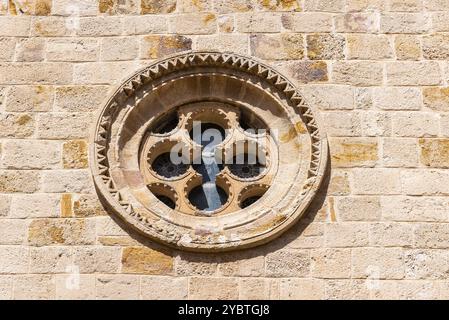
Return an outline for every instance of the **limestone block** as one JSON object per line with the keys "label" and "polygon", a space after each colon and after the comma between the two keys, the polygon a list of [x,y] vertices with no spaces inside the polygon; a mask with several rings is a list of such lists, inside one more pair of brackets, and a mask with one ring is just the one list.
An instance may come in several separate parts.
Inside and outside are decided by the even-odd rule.
{"label": "limestone block", "polygon": [[393,56],[393,51],[388,37],[383,35],[357,34],[352,34],[347,36],[348,55],[348,59],[374,60],[391,59]]}
{"label": "limestone block", "polygon": [[194,300],[211,300],[209,299],[217,300],[221,300],[238,299],[239,294],[238,289],[239,284],[237,278],[222,278],[200,277],[191,277],[189,280],[189,299]]}
{"label": "limestone block", "polygon": [[193,13],[191,14],[184,14],[173,16],[168,17],[169,27],[170,33],[187,34],[212,34],[217,32],[217,16],[213,13]]}
{"label": "limestone block", "polygon": [[77,62],[82,61],[94,61],[98,60],[100,49],[99,41],[96,39],[80,39],[51,39],[47,41],[46,52],[46,56],[48,61],[73,61]]}
{"label": "limestone block", "polygon": [[139,299],[140,295],[140,284],[139,277],[134,275],[101,275],[96,278],[96,298],[102,300],[108,300],[112,299],[119,300],[134,300]]}
{"label": "limestone block", "polygon": [[353,186],[355,194],[366,195],[393,194],[399,194],[401,191],[401,184],[399,171],[395,169],[367,168],[358,168],[353,170]]}
{"label": "limestone block", "polygon": [[149,300],[182,300],[187,299],[188,295],[188,278],[182,277],[171,277],[149,276],[141,276],[141,295],[142,299]]}
{"label": "limestone block", "polygon": [[350,277],[351,271],[351,249],[333,249],[315,249],[311,250],[311,273],[312,277],[317,278],[346,278]]}
{"label": "limestone block", "polygon": [[331,138],[329,141],[332,165],[337,168],[342,167],[371,167],[375,166],[379,158],[378,153],[378,146],[377,139],[369,138]]}
{"label": "limestone block", "polygon": [[308,277],[310,270],[310,255],[308,250],[280,250],[275,252],[267,254],[266,259],[266,272],[267,276],[274,277]]}
{"label": "limestone block", "polygon": [[54,88],[51,86],[12,86],[8,93],[8,99],[5,108],[6,111],[15,112],[42,112],[51,111],[54,101]]}
{"label": "limestone block", "polygon": [[155,35],[151,35],[143,38],[143,42],[141,44],[141,52],[140,54],[141,58],[148,58],[152,59],[161,58],[167,55],[185,51],[192,49],[192,39],[188,37],[177,35],[167,35],[163,36]]}
{"label": "limestone block", "polygon": [[380,220],[381,214],[380,209],[381,209],[379,197],[336,197],[336,208],[338,216],[341,221],[375,221]]}
{"label": "limestone block", "polygon": [[421,112],[411,112],[405,114],[401,113],[395,114],[392,119],[392,131],[394,136],[399,137],[430,137],[437,136],[439,131],[439,119],[437,114]]}
{"label": "limestone block", "polygon": [[397,35],[395,38],[395,49],[396,55],[398,60],[418,60],[422,57],[422,52],[421,41],[417,36],[413,35]]}
{"label": "limestone block", "polygon": [[403,279],[405,274],[405,258],[403,249],[397,248],[354,248],[352,251],[352,277],[356,278],[379,277],[379,279]]}
{"label": "limestone block", "polygon": [[431,24],[430,16],[422,13],[386,13],[381,15],[380,25],[380,29],[382,33],[405,33],[409,34],[418,33],[424,33],[430,30]]}
{"label": "limestone block", "polygon": [[282,15],[281,21],[284,28],[293,32],[331,32],[333,27],[332,19],[332,15],[327,13],[303,12],[305,13],[286,13]]}
{"label": "limestone block", "polygon": [[37,123],[38,129],[38,137],[44,139],[75,139],[88,138],[90,131],[90,124],[92,120],[92,116],[87,113],[62,113],[47,113],[39,115]]}
{"label": "limestone block", "polygon": [[307,35],[306,39],[307,43],[307,55],[309,59],[316,60],[336,60],[344,58],[345,42],[345,38],[339,35],[327,34],[313,34],[311,35]]}
{"label": "limestone block", "polygon": [[9,216],[12,218],[24,219],[29,218],[43,218],[58,217],[60,213],[60,201],[58,195],[48,194],[31,194],[27,195],[14,195],[11,199],[11,207]]}
{"label": "limestone block", "polygon": [[2,145],[2,153],[1,164],[3,168],[10,169],[56,169],[61,168],[61,144],[56,141],[23,140],[22,140],[7,140]]}
{"label": "limestone block", "polygon": [[95,221],[88,219],[62,219],[51,218],[47,219],[41,219],[33,220],[29,226],[28,241],[31,246],[43,246],[56,244],[77,245],[92,245],[95,241]]}
{"label": "limestone block", "polygon": [[407,221],[414,222],[418,221],[425,222],[425,221],[432,222],[444,222],[448,220],[449,206],[448,208],[449,201],[441,197],[407,197],[400,196],[396,197],[381,197],[381,205],[382,219],[390,221]]}
{"label": "limestone block", "polygon": [[[325,243],[326,247],[335,248],[342,247],[340,248],[349,247],[361,247],[369,245],[369,225],[365,223],[353,222],[340,222],[336,223],[325,223]],[[324,271],[328,267],[322,267]],[[331,259],[329,256],[327,259]]]}
{"label": "limestone block", "polygon": [[138,56],[139,48],[139,43],[137,37],[113,37],[111,38],[103,38],[101,41],[101,52],[100,59],[103,61],[134,60]]}
{"label": "limestone block", "polygon": [[305,300],[316,300],[324,298],[324,284],[323,280],[317,279],[287,279],[289,278],[280,280],[280,299]]}
{"label": "limestone block", "polygon": [[422,108],[422,97],[420,88],[409,87],[411,88],[403,87],[380,87],[374,88],[373,95],[373,103],[374,107],[381,109],[388,110],[418,110]]}
{"label": "limestone block", "polygon": [[125,273],[142,274],[165,275],[171,275],[174,271],[174,258],[168,253],[163,251],[159,251],[144,247],[127,247],[129,248],[124,248],[122,258],[122,272]]}
{"label": "limestone block", "polygon": [[64,193],[71,192],[82,193],[86,193],[92,190],[92,184],[90,174],[87,170],[54,170],[50,171],[46,171],[42,173],[41,184],[42,185],[41,189],[43,192],[54,193]]}
{"label": "limestone block", "polygon": [[14,299],[21,300],[27,299],[34,300],[47,300],[55,298],[55,283],[54,276],[48,275],[22,275],[14,278],[14,284],[14,292],[13,290]]}
{"label": "limestone block", "polygon": [[304,50],[303,35],[294,33],[280,33],[282,34],[268,35],[259,34],[255,35],[251,35],[250,40],[251,54],[263,59],[275,60],[290,59],[302,59],[304,54]]}
{"label": "limestone block", "polygon": [[383,68],[382,64],[378,62],[356,61],[337,61],[333,63],[333,67],[332,78],[335,83],[347,84],[357,86],[370,86],[381,85],[383,81]]}
{"label": "limestone block", "polygon": [[14,193],[18,192],[23,193],[31,193],[36,192],[39,188],[39,172],[35,171],[27,170],[0,170],[0,192],[10,193]]}
{"label": "limestone block", "polygon": [[416,139],[410,138],[384,138],[382,144],[382,162],[385,167],[417,167],[419,162],[418,155],[418,143]]}

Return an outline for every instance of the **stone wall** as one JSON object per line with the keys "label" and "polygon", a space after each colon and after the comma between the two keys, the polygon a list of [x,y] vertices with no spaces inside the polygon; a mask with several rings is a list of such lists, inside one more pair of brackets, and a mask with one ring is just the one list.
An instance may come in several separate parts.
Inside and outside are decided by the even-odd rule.
{"label": "stone wall", "polygon": [[[171,298],[294,299],[361,299],[390,298],[394,299],[449,298],[449,171],[449,32],[449,0],[124,0],[0,0],[0,299],[122,298],[141,299]],[[330,169],[322,190],[305,217],[284,235],[264,246],[244,251],[222,254],[193,254],[170,249],[141,237],[104,211],[93,187],[88,166],[88,140],[96,112],[119,82],[137,69],[169,54],[190,50],[225,50],[257,57],[277,68],[297,83],[309,103],[319,115],[329,137]]]}

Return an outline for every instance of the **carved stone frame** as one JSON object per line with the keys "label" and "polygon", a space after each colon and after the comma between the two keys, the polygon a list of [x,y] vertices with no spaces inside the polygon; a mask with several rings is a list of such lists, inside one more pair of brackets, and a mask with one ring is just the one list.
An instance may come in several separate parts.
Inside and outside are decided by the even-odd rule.
{"label": "carved stone frame", "polygon": [[[312,110],[306,103],[296,87],[285,77],[269,66],[253,58],[231,53],[205,52],[192,52],[168,57],[138,71],[120,85],[99,113],[90,146],[90,163],[95,186],[100,198],[104,205],[137,231],[155,240],[176,248],[193,251],[217,252],[253,247],[267,242],[283,233],[303,215],[315,195],[321,183],[327,162],[327,140]],[[137,173],[124,170],[120,164],[120,156],[124,127],[123,122],[127,113],[135,107],[143,92],[152,90],[166,79],[180,77],[188,73],[192,75],[198,70],[206,74],[210,70],[225,70],[227,74],[244,81],[243,76],[247,76],[258,81],[275,95],[286,110],[293,110],[299,114],[310,140],[309,159],[301,170],[303,178],[290,188],[288,193],[272,206],[255,206],[251,211],[244,209],[234,215],[218,217],[174,217],[177,213],[160,207],[145,208],[133,195],[129,181],[141,182]]]}

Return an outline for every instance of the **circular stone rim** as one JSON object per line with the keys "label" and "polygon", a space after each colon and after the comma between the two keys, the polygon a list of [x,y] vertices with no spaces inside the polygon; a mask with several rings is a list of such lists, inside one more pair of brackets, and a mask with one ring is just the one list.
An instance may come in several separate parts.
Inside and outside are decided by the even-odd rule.
{"label": "circular stone rim", "polygon": [[[262,245],[278,237],[286,231],[301,218],[315,197],[322,182],[327,165],[328,155],[328,147],[327,138],[312,109],[305,101],[298,89],[293,83],[274,68],[257,59],[239,54],[227,52],[201,51],[192,51],[170,55],[136,71],[119,85],[115,91],[107,97],[107,101],[97,113],[95,128],[91,136],[89,150],[89,162],[95,188],[100,199],[106,207],[110,209],[128,225],[140,233],[156,241],[177,249],[200,252],[216,252],[243,249]],[[115,189],[115,185],[109,171],[107,151],[109,131],[112,124],[111,110],[121,108],[120,103],[126,100],[147,83],[160,78],[180,69],[180,65],[186,69],[200,66],[218,66],[230,70],[234,69],[252,76],[257,76],[262,81],[268,83],[284,94],[286,99],[292,104],[294,108],[298,108],[311,141],[310,167],[301,193],[303,200],[294,213],[268,231],[245,240],[239,241],[230,240],[218,243],[199,242],[192,243],[183,241],[183,236],[174,241],[174,232],[148,223],[147,219],[133,209],[132,205],[122,198],[119,191]],[[157,77],[152,79],[152,73]]]}

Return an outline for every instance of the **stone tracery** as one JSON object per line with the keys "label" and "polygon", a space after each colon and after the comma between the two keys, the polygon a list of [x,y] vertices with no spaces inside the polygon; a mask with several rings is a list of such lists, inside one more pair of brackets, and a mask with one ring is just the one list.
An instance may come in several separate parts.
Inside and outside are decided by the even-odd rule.
{"label": "stone tracery", "polygon": [[[138,72],[121,86],[103,109],[99,119],[92,149],[94,181],[106,204],[130,225],[150,237],[168,244],[190,250],[227,250],[261,244],[280,234],[303,214],[319,186],[324,170],[327,154],[326,141],[311,110],[291,83],[273,69],[253,59],[233,54],[222,54],[211,52],[200,52],[175,56],[156,63]],[[204,182],[205,175],[191,165],[173,166],[164,154],[176,144],[188,152],[181,153],[193,162],[195,153],[201,155],[202,143],[191,143],[194,119],[233,131],[213,150],[223,158],[234,158],[235,143],[241,143],[243,137],[254,139],[258,135],[250,130],[264,123],[268,126],[272,143],[263,148],[265,157],[258,157],[259,164],[255,166],[241,164],[228,166],[213,175],[217,191],[227,195],[218,209],[204,210],[198,202],[192,204],[199,196],[191,196]],[[247,151],[251,143],[245,142]]]}

